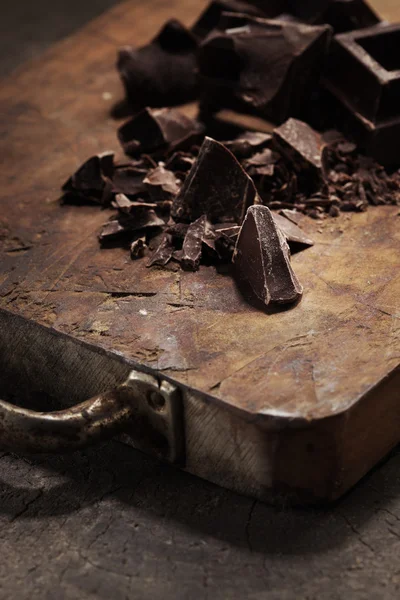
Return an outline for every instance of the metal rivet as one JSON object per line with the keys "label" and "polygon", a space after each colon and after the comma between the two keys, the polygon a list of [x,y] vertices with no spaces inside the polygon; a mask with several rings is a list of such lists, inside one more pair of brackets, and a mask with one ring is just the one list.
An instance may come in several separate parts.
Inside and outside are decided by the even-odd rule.
{"label": "metal rivet", "polygon": [[152,409],[160,411],[164,409],[165,405],[165,398],[160,393],[155,391],[152,391],[148,393],[147,397],[148,403]]}

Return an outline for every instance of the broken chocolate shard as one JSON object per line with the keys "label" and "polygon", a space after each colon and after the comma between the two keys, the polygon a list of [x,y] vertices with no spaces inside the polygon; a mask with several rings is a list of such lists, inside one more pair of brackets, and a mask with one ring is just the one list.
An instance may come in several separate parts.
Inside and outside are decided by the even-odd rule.
{"label": "broken chocolate shard", "polygon": [[182,147],[189,146],[202,134],[202,127],[200,124],[174,109],[163,108],[157,109],[145,108],[118,129],[118,138],[126,154],[136,156],[144,153],[165,152],[172,152]]}
{"label": "broken chocolate shard", "polygon": [[304,122],[293,118],[290,118],[282,125],[274,130],[273,134],[274,146],[287,160],[290,164],[303,184],[302,191],[311,193],[316,190],[320,190],[325,185],[324,160],[324,155],[325,143],[321,135]]}
{"label": "broken chocolate shard", "polygon": [[112,206],[117,209],[122,213],[129,214],[133,213],[139,209],[152,209],[157,208],[157,203],[152,203],[139,200],[131,201],[126,195],[122,194],[117,194],[112,202]]}
{"label": "broken chocolate shard", "polygon": [[178,21],[172,19],[166,23],[153,41],[144,47],[137,49],[128,46],[120,49],[118,57],[117,67],[125,89],[128,102],[136,110],[148,106],[156,107],[173,106],[186,103],[195,100],[197,95],[197,78],[195,73],[197,44],[195,36]]}
{"label": "broken chocolate shard", "polygon": [[119,238],[123,238],[132,233],[143,229],[164,227],[165,222],[151,209],[138,210],[139,211],[133,215],[120,214],[117,219],[113,219],[105,223],[99,235],[99,239],[100,243],[106,243],[110,241],[113,241]]}
{"label": "broken chocolate shard", "polygon": [[300,222],[302,217],[302,214],[296,210],[290,209],[280,209],[279,214],[283,216],[287,219],[291,221],[296,225],[299,225]]}
{"label": "broken chocolate shard", "polygon": [[147,249],[146,241],[146,237],[145,236],[141,236],[136,239],[132,241],[130,248],[130,255],[132,260],[139,259],[137,258],[141,258],[144,256]]}
{"label": "broken chocolate shard", "polygon": [[201,112],[205,115],[214,113],[223,108],[251,112],[279,124],[291,116],[299,116],[307,104],[312,91],[318,83],[331,35],[330,26],[311,26],[300,23],[268,20],[238,14],[224,13],[219,30],[212,31],[199,47],[198,62],[202,85]]}
{"label": "broken chocolate shard", "polygon": [[265,16],[263,11],[245,1],[235,0],[213,0],[208,5],[192,27],[192,31],[198,38],[203,39],[214,29],[218,26],[221,16],[225,12],[234,12],[256,16]]}
{"label": "broken chocolate shard", "polygon": [[267,306],[271,303],[284,304],[294,303],[301,298],[303,290],[290,264],[290,258],[289,249],[285,239],[276,225],[270,210],[264,206],[251,206],[247,211],[235,249],[233,259],[235,276],[239,284],[246,282],[250,286],[256,297]]}
{"label": "broken chocolate shard", "polygon": [[121,167],[116,167],[113,174],[112,181],[112,192],[118,194],[123,194],[134,197],[142,194],[146,192],[146,187],[143,181],[144,177],[146,176],[147,170],[136,168],[138,167],[126,166]]}
{"label": "broken chocolate shard", "polygon": [[369,27],[379,23],[380,19],[365,0],[316,0],[312,2],[300,2],[296,0],[289,0],[289,12],[299,19],[309,23],[326,23],[332,26],[336,34],[339,33]]}
{"label": "broken chocolate shard", "polygon": [[247,158],[260,151],[271,143],[272,138],[271,134],[255,131],[247,131],[230,141],[225,141],[221,142],[238,158]]}
{"label": "broken chocolate shard", "polygon": [[195,271],[199,268],[202,251],[202,244],[205,237],[205,231],[207,220],[206,214],[202,216],[190,224],[187,230],[184,240],[182,250],[182,255],[180,261],[183,269]]}
{"label": "broken chocolate shard", "polygon": [[182,151],[177,151],[166,161],[165,166],[168,169],[174,172],[181,177],[184,175],[186,175],[193,165],[195,158],[192,154],[186,153]]}
{"label": "broken chocolate shard", "polygon": [[238,223],[242,221],[248,206],[258,201],[256,189],[251,179],[245,172],[233,154],[222,144],[210,138],[206,137],[201,147],[199,155],[173,204],[171,214],[174,219],[178,221],[190,222],[204,215],[213,223],[223,221],[232,221]]}
{"label": "broken chocolate shard", "polygon": [[284,216],[283,216],[274,212],[272,214],[276,224],[284,236],[292,252],[300,250],[314,245],[314,243],[300,227]]}
{"label": "broken chocolate shard", "polygon": [[154,266],[152,265],[164,266],[170,261],[173,256],[175,250],[173,245],[171,236],[167,233],[163,233],[160,238],[159,242],[155,250],[149,260],[146,266],[149,267]]}
{"label": "broken chocolate shard", "polygon": [[67,181],[62,187],[63,191],[69,194],[78,196],[83,201],[87,200],[104,205],[108,204],[112,197],[112,187],[111,180],[113,176],[114,168],[114,153],[110,152],[106,152],[89,158]]}
{"label": "broken chocolate shard", "polygon": [[176,176],[174,172],[167,169],[161,164],[154,169],[149,171],[143,182],[146,186],[151,198],[154,202],[160,202],[173,199],[179,191],[181,182]]}

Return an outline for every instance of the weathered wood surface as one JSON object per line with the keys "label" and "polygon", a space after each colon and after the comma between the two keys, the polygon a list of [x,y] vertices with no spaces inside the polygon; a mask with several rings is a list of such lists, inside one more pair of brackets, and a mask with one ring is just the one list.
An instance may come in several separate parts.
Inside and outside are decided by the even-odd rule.
{"label": "weathered wood surface", "polygon": [[[399,596],[400,506],[400,458],[397,454],[367,477],[334,508],[323,511],[287,511],[283,507],[276,509],[236,495],[154,461],[114,442],[103,448],[65,458],[25,460],[9,455],[1,456],[0,514],[2,562],[0,568],[0,597],[6,599],[94,598],[189,599],[285,599],[304,598],[319,600],[394,598]],[[374,6],[383,6],[386,18],[400,19],[398,0],[376,2]],[[20,148],[24,144],[21,126]],[[72,159],[65,171],[76,164]],[[171,13],[177,12],[169,2]]]}
{"label": "weathered wood surface", "polygon": [[[4,84],[0,94],[3,155],[2,222],[6,258],[2,261],[0,291],[2,306],[44,324],[115,351],[175,378],[178,382],[220,399],[224,404],[247,414],[313,418],[333,415],[345,410],[399,365],[400,344],[399,311],[400,281],[397,269],[400,233],[396,208],[374,208],[364,214],[350,214],[321,223],[305,218],[302,223],[316,242],[313,248],[293,257],[293,265],[306,291],[301,304],[291,310],[268,315],[249,306],[237,291],[232,279],[206,267],[194,274],[172,269],[147,269],[144,261],[131,262],[125,249],[100,250],[96,234],[110,212],[88,207],[58,206],[59,186],[86,157],[104,149],[117,147],[114,122],[109,116],[110,99],[120,99],[120,88],[113,65],[116,45],[131,41],[139,44],[149,37],[173,10],[168,2],[154,2],[151,21],[147,20],[148,8],[140,4],[122,5],[67,42],[33,68],[23,71]],[[178,12],[186,22],[197,13],[201,2],[185,2]],[[146,20],[146,28],[137,27]]]}
{"label": "weathered wood surface", "polygon": [[[139,45],[154,34],[166,18],[176,13],[186,22],[193,20],[203,3],[194,0],[174,7],[160,0],[152,4],[151,20],[148,5],[130,3],[121,5],[55,49],[30,69],[23,69],[8,80],[0,92],[4,184],[1,192],[3,260],[0,269],[0,306],[82,340],[120,354],[214,400],[220,406],[270,430],[270,421],[278,420],[279,430],[286,421],[298,420],[303,429],[298,433],[291,430],[263,441],[249,426],[243,433],[232,415],[249,462],[242,465],[242,475],[222,476],[223,465],[232,469],[233,446],[216,444],[223,456],[211,466],[195,457],[187,463],[188,469],[219,483],[263,497],[265,488],[310,490],[310,497],[336,499],[399,441],[398,380],[391,375],[399,364],[400,344],[399,309],[400,285],[398,265],[400,231],[396,207],[376,207],[363,214],[349,214],[320,223],[304,217],[302,224],[316,242],[315,247],[293,257],[293,265],[306,291],[301,303],[290,310],[268,314],[251,307],[239,294],[231,277],[217,273],[213,267],[204,267],[196,274],[173,268],[146,269],[145,261],[131,261],[125,248],[100,250],[96,234],[111,212],[92,207],[59,206],[59,187],[84,159],[101,150],[118,148],[115,122],[110,116],[111,106],[121,98],[121,88],[113,65],[117,46],[130,41]],[[193,401],[185,422],[188,429],[199,414]],[[318,431],[304,432],[304,423],[318,420]],[[196,444],[209,457],[214,443],[210,438],[206,447]],[[199,421],[197,429],[217,435]],[[201,422],[212,422],[203,409]],[[251,486],[244,474],[255,474]],[[379,387],[390,376],[390,387]],[[346,417],[331,418],[346,411]],[[214,431],[218,416],[212,416]],[[332,418],[326,426],[321,420]]]}

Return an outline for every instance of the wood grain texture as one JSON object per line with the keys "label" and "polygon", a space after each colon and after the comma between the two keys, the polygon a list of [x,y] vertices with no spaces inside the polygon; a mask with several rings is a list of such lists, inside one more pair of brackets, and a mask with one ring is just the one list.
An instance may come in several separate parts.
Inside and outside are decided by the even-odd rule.
{"label": "wood grain texture", "polygon": [[[209,266],[194,274],[172,269],[147,269],[144,261],[131,262],[124,249],[99,250],[96,234],[110,213],[90,207],[58,207],[59,186],[84,159],[102,149],[117,149],[114,121],[108,116],[110,106],[103,96],[104,92],[118,100],[121,92],[113,66],[116,44],[131,41],[142,44],[170,13],[170,3],[154,2],[154,16],[145,31],[134,26],[143,21],[146,8],[135,3],[116,7],[108,18],[101,19],[74,38],[63,42],[56,54],[14,77],[0,92],[6,184],[2,192],[4,241],[7,258],[2,262],[0,291],[3,307],[108,349],[112,349],[176,379],[179,383],[213,396],[245,415],[296,417],[308,419],[326,417],[346,410],[400,364],[399,310],[400,282],[397,266],[400,237],[396,208],[383,207],[321,223],[304,218],[301,224],[316,242],[313,248],[293,257],[293,266],[306,291],[302,302],[294,309],[269,315],[250,307],[237,290],[231,278],[222,276]],[[186,23],[198,12],[199,2],[186,2],[180,14]]]}
{"label": "wood grain texture", "polygon": [[[120,444],[112,443],[104,447],[62,458],[21,459],[11,455],[0,456],[0,515],[2,560],[0,566],[0,598],[23,600],[101,598],[157,600],[229,599],[308,600],[376,599],[391,600],[398,597],[400,585],[398,562],[400,547],[400,456],[398,452],[366,478],[332,509],[287,511],[284,506],[274,508],[237,495],[159,463]],[[400,19],[398,1],[374,1],[387,18]],[[76,165],[71,153],[59,177]],[[15,240],[17,249],[31,241],[23,239]],[[19,144],[23,146],[25,133],[21,124]],[[171,15],[177,8],[171,3]],[[30,205],[26,199],[22,209]],[[17,99],[17,88],[12,88]],[[0,373],[2,386],[4,373]]]}

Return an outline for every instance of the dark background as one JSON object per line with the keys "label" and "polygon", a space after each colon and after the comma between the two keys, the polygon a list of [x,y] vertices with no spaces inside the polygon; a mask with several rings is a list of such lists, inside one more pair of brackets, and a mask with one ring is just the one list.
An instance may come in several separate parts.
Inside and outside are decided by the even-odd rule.
{"label": "dark background", "polygon": [[[34,600],[87,598],[157,600],[237,600],[294,600],[391,599],[400,597],[400,453],[396,451],[335,506],[323,509],[289,509],[283,505],[271,507],[222,489],[158,462],[114,441],[99,448],[65,457],[22,458],[0,452],[0,599]],[[0,75],[5,74],[114,4],[114,0],[41,0],[10,2],[3,8],[0,20]]]}
{"label": "dark background", "polygon": [[81,27],[87,22],[118,3],[118,0],[0,0],[0,77],[4,76],[24,61],[37,55],[50,45]]}

